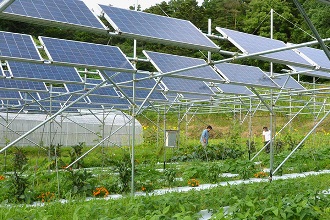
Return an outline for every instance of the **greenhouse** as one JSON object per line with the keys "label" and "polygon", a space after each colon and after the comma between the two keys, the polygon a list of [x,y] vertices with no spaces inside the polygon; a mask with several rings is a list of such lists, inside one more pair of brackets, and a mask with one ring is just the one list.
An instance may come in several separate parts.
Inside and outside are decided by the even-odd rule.
{"label": "greenhouse", "polygon": [[[12,212],[6,212],[6,203],[24,216],[31,210],[35,219],[50,217],[34,211],[41,207],[53,209],[54,217],[64,216],[59,210],[66,210],[64,219],[201,219],[205,212],[211,215],[206,219],[326,219],[330,217],[329,206],[330,133],[328,128],[330,109],[329,97],[330,59],[328,31],[323,30],[330,10],[328,1],[307,0],[301,5],[298,0],[281,4],[253,1],[226,1],[206,0],[199,6],[195,0],[165,1],[143,12],[138,9],[138,1],[134,11],[97,3],[92,11],[82,0],[1,0],[0,5],[0,87],[0,185],[3,189],[0,195],[0,218],[11,219]],[[314,26],[315,18],[307,15],[304,7],[309,9],[308,14],[318,10],[325,16]],[[207,127],[211,141],[205,147],[200,133]],[[269,140],[261,139],[263,127],[269,128]],[[254,11],[260,2],[262,10],[255,19]],[[31,205],[19,211],[17,204]],[[195,9],[185,14],[180,12],[190,7]],[[209,12],[216,9],[213,5],[222,5],[218,12]],[[224,19],[214,14],[226,14]],[[285,26],[283,20],[293,26]]]}

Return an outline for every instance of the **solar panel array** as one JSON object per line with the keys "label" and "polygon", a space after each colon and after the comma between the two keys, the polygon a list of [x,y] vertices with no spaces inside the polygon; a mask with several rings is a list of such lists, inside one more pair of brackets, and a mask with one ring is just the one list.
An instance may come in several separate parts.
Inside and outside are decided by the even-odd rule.
{"label": "solar panel array", "polygon": [[223,76],[224,77],[228,79],[230,83],[238,84],[246,86],[264,87],[269,88],[279,88],[279,86],[270,79],[260,68],[252,66],[238,65],[240,64],[219,63],[221,64],[216,64],[215,66]]}
{"label": "solar panel array", "polygon": [[137,11],[128,10],[104,5],[100,5],[105,14],[105,17],[112,26],[123,36],[133,37],[139,39],[169,44],[169,43],[177,45],[186,46],[193,48],[205,50],[219,50],[219,48],[189,21],[173,18]]}
{"label": "solar panel array", "polygon": [[99,68],[103,68],[117,71],[118,70],[134,71],[134,68],[118,47],[106,45],[88,43],[68,40],[59,39],[44,37],[39,37],[40,41],[45,45],[46,52],[47,52],[51,60],[56,62],[63,63],[67,63],[74,64],[80,66],[87,66]]}
{"label": "solar panel array", "polygon": [[75,68],[71,67],[61,66],[57,66],[45,64],[37,64],[24,62],[8,61],[8,66],[13,78],[20,79],[27,79],[47,81],[66,82],[66,83],[73,82],[81,82],[81,79],[78,74]]}
{"label": "solar panel array", "polygon": [[37,50],[33,41],[32,36],[29,35],[13,33],[0,31],[0,57],[17,58],[21,58],[35,60],[41,60],[41,58]]}
{"label": "solar panel array", "polygon": [[177,76],[182,76],[194,78],[206,81],[219,82],[224,82],[224,81],[217,72],[214,71],[212,67],[208,66],[204,60],[202,59],[193,58],[162,53],[146,51],[144,53],[151,61],[157,70],[161,72],[165,73],[178,70],[200,65],[204,65],[206,66],[193,69],[169,75],[172,77]]}
{"label": "solar panel array", "polygon": [[52,23],[72,25],[84,27],[94,30],[100,29],[106,32],[106,29],[104,25],[89,9],[84,3],[83,1],[77,0],[16,0],[3,11],[2,15],[13,19],[17,19],[29,21],[38,21],[38,23],[48,21],[48,25]]}
{"label": "solar panel array", "polygon": [[[285,43],[281,41],[264,37],[254,35],[228,29],[224,28],[217,27],[216,30],[220,32],[223,36],[227,37],[230,42],[232,43],[244,53],[249,54],[265,51],[277,49],[286,47]],[[285,50],[283,51],[277,52],[263,55],[259,56],[264,59],[284,64],[298,65],[312,68],[312,65],[293,51],[294,50]]]}

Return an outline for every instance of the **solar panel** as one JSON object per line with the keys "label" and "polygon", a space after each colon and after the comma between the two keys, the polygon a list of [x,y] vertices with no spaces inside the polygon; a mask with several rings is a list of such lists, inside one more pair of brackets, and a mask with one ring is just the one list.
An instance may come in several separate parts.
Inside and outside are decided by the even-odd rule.
{"label": "solar panel", "polygon": [[126,99],[118,97],[113,97],[101,96],[89,95],[88,97],[90,100],[92,104],[100,104],[108,106],[121,105],[129,106],[130,105],[128,101]]}
{"label": "solar panel", "polygon": [[[144,51],[144,53],[151,61],[157,70],[164,73],[178,70],[194,66],[206,64],[206,62],[202,59],[193,58],[187,57],[168,54],[153,52],[148,51]],[[198,79],[205,81],[220,82],[224,82],[224,80],[220,77],[218,73],[214,71],[212,67],[208,66],[204,66],[206,67],[202,67],[186,71],[180,72],[176,74],[172,74],[171,77],[179,76],[183,76]]]}
{"label": "solar panel", "polygon": [[165,85],[169,91],[181,93],[189,93],[203,94],[214,95],[214,93],[212,91],[204,82],[195,80],[185,79],[179,78],[165,77],[162,79],[162,83],[165,84]]}
{"label": "solar panel", "polygon": [[219,63],[221,64],[216,64],[215,66],[219,71],[224,78],[228,79],[229,82],[234,84],[238,84],[246,86],[264,87],[269,88],[278,88],[279,86],[270,79],[260,68],[252,66],[238,65],[240,64]]}
{"label": "solar panel", "polygon": [[254,93],[246,87],[245,86],[230,84],[217,84],[216,86],[219,88],[222,93],[229,94],[242,95],[246,95],[251,96],[249,95],[254,95]]}
{"label": "solar panel", "polygon": [[181,46],[196,49],[219,51],[219,47],[217,46],[189,21],[173,18],[137,11],[123,9],[104,5],[100,5],[105,14],[104,15],[107,20],[117,32],[119,32],[121,36],[150,41],[166,44],[180,45]]}
{"label": "solar panel", "polygon": [[77,0],[16,0],[8,7],[1,14],[1,16],[11,19],[22,21],[35,22],[33,23],[52,25],[56,24],[57,25],[62,24],[62,26],[66,26],[70,27],[74,26],[94,31],[101,31],[106,33],[106,28],[97,16],[92,13],[83,1]]}
{"label": "solar panel", "polygon": [[[264,37],[254,35],[240,32],[223,28],[217,27],[216,30],[218,31],[245,54],[249,54],[281,48],[286,47],[285,43],[281,41]],[[262,55],[260,56],[262,59],[284,64],[298,65],[312,68],[312,65],[293,51],[294,50],[287,50],[268,54]]]}
{"label": "solar panel", "polygon": [[74,41],[66,40],[44,37],[39,37],[40,41],[45,45],[45,49],[49,57],[52,61],[66,64],[69,63],[74,65],[101,69],[105,69],[117,71],[128,71],[133,72],[134,68],[119,48],[114,46],[105,45]]}
{"label": "solar panel", "polygon": [[9,69],[11,71],[13,78],[20,79],[27,79],[47,81],[60,82],[81,82],[81,79],[74,67],[57,66],[44,64],[37,64],[24,62],[8,61]]}
{"label": "solar panel", "polygon": [[329,59],[323,50],[307,47],[302,47],[295,50],[296,51],[301,55],[301,56],[311,60],[315,63],[320,67],[320,70],[323,70],[322,69],[330,71],[330,61]]}
{"label": "solar panel", "polygon": [[[286,75],[280,76],[282,75],[277,75],[274,77],[272,77],[272,80],[277,83],[280,87],[284,89],[299,90],[305,90],[305,88],[300,84],[292,77],[290,75]],[[267,74],[270,75],[270,73]]]}
{"label": "solar panel", "polygon": [[[167,101],[167,100],[163,94],[159,91],[156,90],[150,95],[148,100],[154,100],[163,101]],[[136,89],[135,92],[135,98],[144,100],[148,95],[150,92],[150,90]],[[132,89],[122,89],[123,93],[124,91],[126,95],[131,98],[132,96],[133,98],[133,93]]]}
{"label": "solar panel", "polygon": [[[104,71],[105,74],[110,78],[117,84],[121,87],[133,87],[133,81],[132,83],[133,78],[133,74],[132,73],[118,72]],[[149,89],[153,88],[156,83],[157,82],[153,79],[144,79],[146,80],[136,81],[135,87],[136,85],[136,88],[149,88]],[[140,79],[148,77],[148,75],[147,74],[135,73],[135,77],[136,79]],[[160,89],[162,88],[158,87],[156,88]]]}
{"label": "solar panel", "polygon": [[[85,85],[67,84],[66,85],[66,86],[70,92],[81,91],[88,91],[88,90],[93,88],[98,84],[102,83],[103,81],[104,80],[96,79],[92,79],[88,78],[86,79],[86,83]],[[119,99],[119,95],[116,92],[112,86],[103,86],[94,91],[90,94],[95,95],[100,95],[105,96],[118,97]]]}
{"label": "solar panel", "polygon": [[292,69],[297,72],[299,72],[299,74],[304,75],[315,77],[323,78],[326,79],[330,79],[330,73],[328,72],[321,71],[317,70],[311,70],[299,67],[290,66],[288,66]]}
{"label": "solar panel", "polygon": [[21,58],[35,60],[41,60],[41,56],[36,48],[31,35],[19,34],[7,32],[0,31],[0,58],[2,57]]}
{"label": "solar panel", "polygon": [[45,92],[46,90],[46,89],[45,85],[41,82],[26,81],[22,80],[4,79],[0,79],[0,88],[15,90],[26,91],[41,91]]}
{"label": "solar panel", "polygon": [[211,96],[210,95],[206,95],[192,94],[183,93],[182,96],[183,94],[183,98],[181,99],[190,100],[205,101],[209,101],[211,100]]}
{"label": "solar panel", "polygon": [[0,100],[9,99],[21,99],[19,92],[15,91],[0,90]]}

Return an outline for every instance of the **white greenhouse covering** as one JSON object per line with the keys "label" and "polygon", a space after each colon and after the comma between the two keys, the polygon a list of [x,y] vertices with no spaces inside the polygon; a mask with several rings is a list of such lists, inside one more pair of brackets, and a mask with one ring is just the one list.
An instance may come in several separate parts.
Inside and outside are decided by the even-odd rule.
{"label": "white greenhouse covering", "polygon": [[[104,142],[104,146],[112,146],[116,145],[121,146],[127,146],[131,143],[132,135],[132,127],[131,116],[130,116],[118,111],[114,112],[100,112],[93,111],[92,113],[88,111],[78,114],[69,113],[58,116],[51,123],[47,123],[33,132],[24,139],[15,144],[17,146],[34,146],[33,142],[47,146],[51,144],[55,145],[59,144],[65,146],[72,146],[83,142],[88,146],[94,146],[102,140],[110,135],[112,136]],[[47,119],[47,115],[39,114],[26,114],[0,113],[0,146],[6,146],[6,143],[13,141]],[[135,143],[139,144],[143,142],[142,133],[142,126],[136,119],[135,124]]]}

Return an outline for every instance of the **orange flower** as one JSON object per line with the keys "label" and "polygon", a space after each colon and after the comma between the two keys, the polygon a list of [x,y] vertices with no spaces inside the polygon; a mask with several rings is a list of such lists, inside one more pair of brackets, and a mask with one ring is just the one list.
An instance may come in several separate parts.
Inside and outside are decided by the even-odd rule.
{"label": "orange flower", "polygon": [[188,180],[188,185],[192,187],[195,187],[199,186],[199,180],[195,179],[192,179]]}
{"label": "orange flower", "polygon": [[5,176],[0,175],[0,180],[5,180]]}
{"label": "orange flower", "polygon": [[99,196],[103,196],[105,197],[109,195],[109,194],[108,190],[104,187],[103,186],[101,187],[95,187],[97,188],[93,191],[93,195],[94,197]]}

